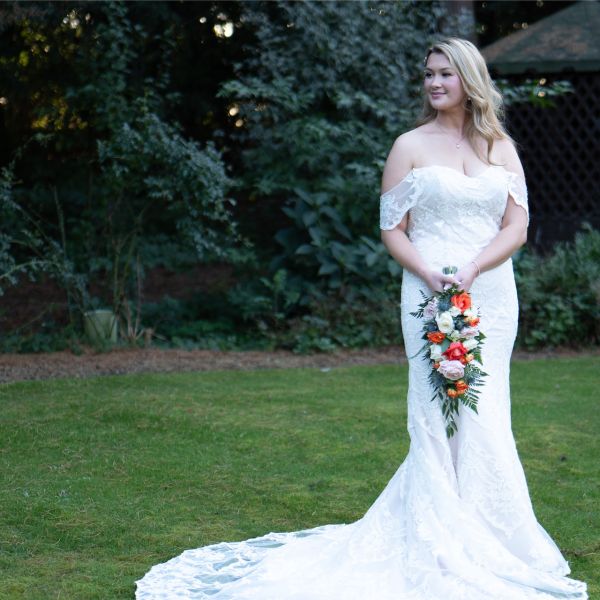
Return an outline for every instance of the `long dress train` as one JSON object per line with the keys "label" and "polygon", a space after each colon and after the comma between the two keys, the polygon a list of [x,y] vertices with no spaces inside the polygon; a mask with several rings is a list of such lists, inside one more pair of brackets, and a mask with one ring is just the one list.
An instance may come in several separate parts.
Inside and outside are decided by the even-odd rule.
{"label": "long dress train", "polygon": [[[376,501],[361,520],[345,525],[328,525],[298,532],[273,533],[247,541],[217,544],[188,551],[165,563],[154,566],[137,584],[136,599],[295,600],[587,600],[586,584],[566,577],[570,568],[554,542],[535,518],[511,428],[509,377],[510,358],[516,334],[518,305],[511,259],[477,278],[471,290],[474,305],[480,308],[482,330],[487,335],[481,355],[486,373],[478,402],[479,414],[462,409],[458,418],[458,433],[448,441],[439,404],[431,401],[432,393],[428,379],[429,367],[420,354],[422,322],[409,315],[429,292],[421,280],[405,270],[401,292],[402,328],[409,365],[408,418],[409,454]],[[381,199],[381,228],[392,229],[409,210],[408,236],[431,268],[465,264],[479,253],[498,232],[509,196],[528,212],[525,181],[500,166],[491,166],[474,178],[447,167],[433,166],[415,169]]]}

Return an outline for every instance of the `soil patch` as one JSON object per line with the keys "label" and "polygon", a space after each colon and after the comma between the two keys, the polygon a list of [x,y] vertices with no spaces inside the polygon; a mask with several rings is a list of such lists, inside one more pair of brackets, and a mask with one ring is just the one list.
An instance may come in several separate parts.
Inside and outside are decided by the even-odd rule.
{"label": "soil patch", "polygon": [[[181,372],[231,369],[242,370],[278,368],[332,368],[358,365],[401,364],[406,362],[406,356],[402,347],[394,347],[353,350],[341,350],[336,352],[305,355],[300,355],[285,351],[266,352],[262,351],[224,352],[205,350],[186,350],[149,348],[141,349],[118,349],[102,353],[87,350],[78,356],[68,351],[42,354],[0,354],[0,383],[24,380],[38,380],[67,377],[74,378],[147,372]],[[515,352],[512,357],[516,360],[582,356],[600,356],[600,347],[582,352],[563,350],[531,353],[525,352]]]}

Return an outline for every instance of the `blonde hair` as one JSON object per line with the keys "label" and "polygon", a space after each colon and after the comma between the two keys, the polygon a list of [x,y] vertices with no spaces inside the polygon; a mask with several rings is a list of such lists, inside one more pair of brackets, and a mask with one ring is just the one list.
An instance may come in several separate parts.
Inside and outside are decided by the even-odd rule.
{"label": "blonde hair", "polygon": [[[484,162],[491,163],[490,155],[495,140],[504,139],[512,140],[506,131],[502,123],[504,114],[502,96],[490,76],[484,58],[476,47],[469,41],[458,38],[446,38],[435,43],[428,51],[424,62],[426,66],[429,56],[433,53],[443,54],[457,72],[467,96],[467,100],[465,105],[466,117],[464,132],[466,138],[471,144],[479,158]],[[438,113],[430,104],[429,98],[425,95],[422,113],[418,120],[416,125],[422,125],[433,121]],[[477,136],[482,137],[487,144],[487,154],[484,158],[481,154],[479,146],[475,143]]]}

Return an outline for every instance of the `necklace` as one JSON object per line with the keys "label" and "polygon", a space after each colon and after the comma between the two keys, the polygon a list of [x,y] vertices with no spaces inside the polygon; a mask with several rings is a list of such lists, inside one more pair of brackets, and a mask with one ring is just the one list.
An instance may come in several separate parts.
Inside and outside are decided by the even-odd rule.
{"label": "necklace", "polygon": [[[458,141],[454,142],[456,148],[459,149],[460,149],[462,141],[464,140],[465,136],[464,134],[463,134]],[[436,124],[439,129],[444,133],[450,137],[452,137],[449,133],[442,128],[439,124]]]}

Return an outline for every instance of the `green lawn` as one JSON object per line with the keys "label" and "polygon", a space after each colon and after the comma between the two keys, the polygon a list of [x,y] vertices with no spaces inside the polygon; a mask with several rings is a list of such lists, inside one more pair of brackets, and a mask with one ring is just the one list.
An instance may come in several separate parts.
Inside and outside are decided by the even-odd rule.
{"label": "green lawn", "polygon": [[[405,401],[407,368],[383,366],[330,370],[307,369],[130,376],[8,384],[0,386],[2,460],[0,542],[0,599],[102,599],[133,598],[134,583],[151,565],[168,559],[186,549],[219,541],[244,539],[272,531],[296,530],[326,523],[349,522],[361,517],[403,460],[408,448]],[[515,363],[512,368],[513,427],[538,518],[560,546],[571,565],[574,577],[588,581],[591,598],[600,598],[600,495],[598,358],[576,358]]]}

